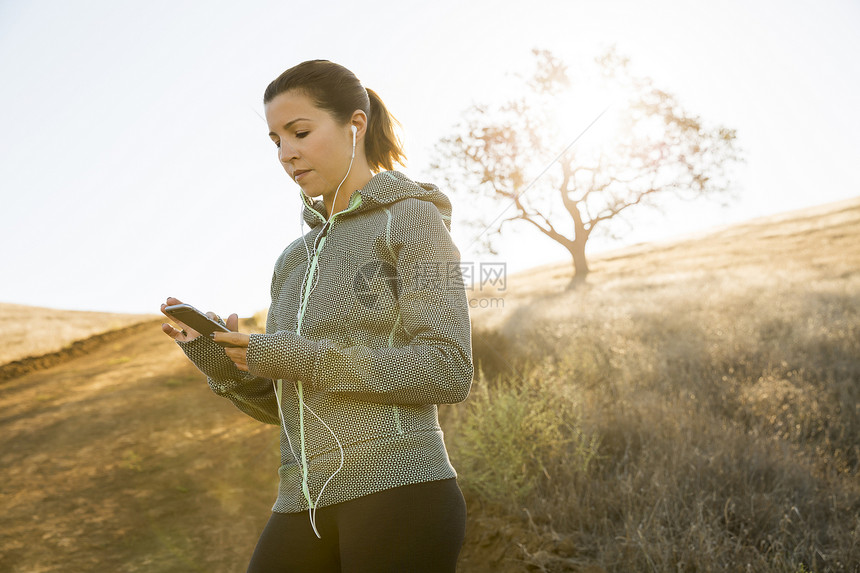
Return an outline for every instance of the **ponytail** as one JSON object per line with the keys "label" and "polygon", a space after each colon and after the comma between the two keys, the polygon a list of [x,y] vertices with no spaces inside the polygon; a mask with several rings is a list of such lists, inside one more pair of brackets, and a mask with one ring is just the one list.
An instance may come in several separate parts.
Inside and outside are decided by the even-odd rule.
{"label": "ponytail", "polygon": [[402,143],[394,129],[395,125],[402,128],[400,123],[388,110],[376,92],[370,88],[366,89],[370,102],[369,122],[365,139],[365,148],[368,164],[374,172],[380,172],[382,167],[388,170],[393,170],[393,163],[405,165],[406,157],[402,148]]}

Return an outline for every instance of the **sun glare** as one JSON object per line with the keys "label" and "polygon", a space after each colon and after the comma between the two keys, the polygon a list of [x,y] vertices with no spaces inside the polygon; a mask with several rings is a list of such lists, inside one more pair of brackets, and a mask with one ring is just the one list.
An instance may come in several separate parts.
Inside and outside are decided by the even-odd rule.
{"label": "sun glare", "polygon": [[560,151],[575,141],[571,150],[577,155],[594,157],[603,149],[616,143],[620,135],[619,107],[625,104],[619,94],[595,83],[590,85],[582,84],[564,94],[553,113],[558,118],[556,129]]}

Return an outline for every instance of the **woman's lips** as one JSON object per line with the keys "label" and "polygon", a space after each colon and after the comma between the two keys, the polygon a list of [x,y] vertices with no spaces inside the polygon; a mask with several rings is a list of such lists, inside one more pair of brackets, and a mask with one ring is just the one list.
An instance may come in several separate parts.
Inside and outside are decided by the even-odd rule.
{"label": "woman's lips", "polygon": [[294,180],[297,182],[305,176],[310,170],[297,170],[294,174]]}

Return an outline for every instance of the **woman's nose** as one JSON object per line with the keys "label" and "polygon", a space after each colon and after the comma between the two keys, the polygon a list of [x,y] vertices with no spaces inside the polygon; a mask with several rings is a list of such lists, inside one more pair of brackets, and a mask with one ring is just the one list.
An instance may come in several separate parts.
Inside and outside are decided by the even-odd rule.
{"label": "woman's nose", "polygon": [[279,150],[279,158],[282,163],[287,163],[299,156],[295,149],[285,142],[282,141]]}

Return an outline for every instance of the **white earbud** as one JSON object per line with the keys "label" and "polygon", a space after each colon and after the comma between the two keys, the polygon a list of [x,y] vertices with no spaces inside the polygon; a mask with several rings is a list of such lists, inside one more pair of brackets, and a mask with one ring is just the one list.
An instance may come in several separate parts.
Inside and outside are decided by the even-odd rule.
{"label": "white earbud", "polygon": [[357,127],[353,124],[351,127],[353,138],[353,153],[356,143],[357,131]]}

